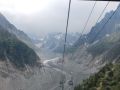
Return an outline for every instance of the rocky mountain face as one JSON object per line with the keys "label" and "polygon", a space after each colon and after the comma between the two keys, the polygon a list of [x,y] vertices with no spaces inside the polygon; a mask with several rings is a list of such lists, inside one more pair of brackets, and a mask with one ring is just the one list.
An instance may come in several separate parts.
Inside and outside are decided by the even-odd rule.
{"label": "rocky mountain face", "polygon": [[23,31],[19,30],[5,18],[4,15],[3,16],[0,12],[0,25],[7,30],[9,31],[7,32],[14,34],[17,38],[25,43],[30,47],[34,49],[36,49],[36,48],[32,41],[27,35],[27,33],[26,35]]}
{"label": "rocky mountain face", "polygon": [[14,34],[10,33],[4,28],[1,26],[0,27],[0,61],[5,61],[5,62],[9,61],[12,65],[18,68],[23,68],[26,66],[24,65],[35,66],[36,63],[37,65],[37,61],[40,60],[36,53],[30,48],[16,37]]}
{"label": "rocky mountain face", "polygon": [[[119,81],[114,81],[114,77],[116,77],[117,76],[113,76],[120,71],[116,72],[116,71],[112,71],[113,75],[111,78],[113,80],[109,80],[112,81],[110,82],[109,81],[107,78],[110,78],[108,75],[108,77],[106,76],[109,71],[108,71],[105,69],[107,67],[106,64],[113,63],[113,66],[117,66],[116,64],[118,63],[119,65],[120,59],[120,32],[118,31],[119,32],[115,32],[94,43],[90,45],[85,47],[85,46],[83,46],[77,50],[73,56],[73,57],[75,61],[75,62],[79,63],[81,67],[85,69],[84,70],[85,72],[89,72],[90,74],[91,75],[95,73],[97,74],[94,75],[90,77],[82,83],[77,87],[76,88],[75,90],[98,90],[98,88],[100,88],[99,90],[106,90],[106,87],[111,88],[110,90],[119,90],[118,88],[120,85],[116,84],[114,84],[112,87],[111,84],[105,84],[109,82],[110,83],[115,82],[115,83],[119,83]],[[105,70],[107,71],[104,71],[104,73],[100,71],[99,72],[100,68],[102,71]],[[100,80],[102,79],[100,78],[105,78],[103,81],[98,81]],[[111,71],[112,69],[113,70],[112,66],[111,68],[110,66],[110,73]],[[104,84],[101,85],[100,83],[104,83]],[[82,88],[85,86],[86,89]],[[105,68],[102,68],[104,67],[105,65]],[[97,71],[99,73],[96,73]],[[84,47],[84,49],[82,48]],[[101,74],[102,73],[104,74]],[[94,81],[95,80],[97,81]]]}
{"label": "rocky mountain face", "polygon": [[114,14],[112,13],[116,11],[111,11],[105,14],[104,18],[94,26],[92,28],[89,33],[82,36],[81,35],[81,39],[80,37],[77,42],[75,44],[76,47],[84,43],[93,43],[95,41],[99,40],[112,33],[116,31],[116,32],[120,30],[120,18],[119,20],[120,16],[120,7],[116,12],[114,16],[112,17],[103,30],[101,30],[103,26],[111,15]]}
{"label": "rocky mountain face", "polygon": [[[44,48],[50,51],[58,53],[56,52],[62,52],[63,51],[63,47],[65,34],[61,33],[56,33],[52,32],[54,33],[50,33],[45,36],[45,37],[38,39],[34,39],[33,41],[35,42],[36,46],[40,48]],[[67,41],[67,45],[68,47],[73,45],[80,35],[79,33],[68,33]]]}
{"label": "rocky mountain face", "polygon": [[[98,36],[97,33],[98,35],[98,33],[100,29],[104,24],[106,21],[111,15],[114,11],[112,11],[108,13],[106,13],[105,17],[98,23],[94,26],[93,27],[89,33],[85,35],[84,35],[79,39],[78,40],[73,47],[77,47],[77,49],[74,53],[75,56],[78,56],[75,58],[79,59],[81,57],[82,53],[86,52],[87,57],[88,56],[91,56],[92,59],[90,60],[94,61],[94,60],[103,62],[103,61],[107,60],[108,61],[112,61],[110,60],[114,61],[114,59],[119,58],[119,53],[120,55],[119,51],[120,37],[120,18],[119,20],[120,16],[120,12],[119,14],[120,9],[120,7],[118,10],[112,18],[111,17],[110,23],[109,21],[103,30],[99,34]],[[95,38],[94,42],[91,42],[94,38],[97,34],[97,37],[98,38]],[[85,48],[83,52],[83,47]],[[78,60],[76,61],[80,61],[82,60]],[[85,55],[84,53],[83,56]],[[102,60],[99,60],[100,59]]]}
{"label": "rocky mountain face", "polygon": [[25,68],[26,65],[32,66],[36,65],[38,60],[40,60],[39,58],[33,49],[30,48],[28,44],[27,46],[27,44],[31,43],[30,47],[32,44],[31,39],[23,32],[19,30],[17,30],[17,28],[8,21],[7,20],[1,13],[0,15],[0,61],[8,62],[8,61],[14,66],[20,69],[21,68]]}
{"label": "rocky mountain face", "polygon": [[[5,19],[3,15],[2,17],[0,14],[0,90],[51,90],[49,89],[54,90],[51,88],[56,88],[54,87],[58,84],[61,73],[55,70],[51,69],[47,67],[41,68],[41,63],[40,59],[33,49],[27,45],[29,41],[30,40],[28,36],[22,32],[18,30]],[[30,42],[31,44],[31,41]],[[54,79],[55,78],[57,79]]]}
{"label": "rocky mountain face", "polygon": [[[99,30],[101,30],[100,28],[103,26],[106,21],[114,11],[112,11],[106,14],[104,18],[98,23],[94,26],[88,34],[84,35],[77,41],[73,47],[78,48],[71,54],[72,56],[72,60],[76,61],[75,62],[80,64],[84,70],[85,72],[89,72],[90,74],[90,75],[94,73],[98,72],[98,73],[91,77],[87,80],[82,84],[75,88],[75,90],[120,90],[118,89],[119,85],[117,84],[115,84],[116,82],[118,83],[119,81],[114,81],[114,75],[116,75],[116,70],[111,72],[114,74],[111,77],[112,81],[115,82],[114,84],[112,88],[112,86],[110,86],[112,82],[108,82],[107,81],[109,78],[109,76],[107,77],[109,70],[107,71],[105,68],[107,68],[108,66],[105,66],[105,65],[109,63],[113,63],[114,65],[112,65],[109,67],[110,71],[110,73],[113,68],[111,68],[115,65],[115,67],[120,66],[115,64],[120,63],[120,25],[120,12],[119,14],[120,9],[118,9],[118,10],[114,16],[111,19],[105,27],[98,36],[97,33],[98,35]],[[106,67],[102,69],[103,70],[99,71],[104,66]],[[98,38],[95,38],[96,34]],[[102,79],[104,81],[98,81]],[[103,72],[101,73],[102,72],[100,71],[105,71]],[[108,89],[105,88],[107,87]],[[103,84],[104,82],[104,86]],[[107,83],[107,86],[106,84]]]}

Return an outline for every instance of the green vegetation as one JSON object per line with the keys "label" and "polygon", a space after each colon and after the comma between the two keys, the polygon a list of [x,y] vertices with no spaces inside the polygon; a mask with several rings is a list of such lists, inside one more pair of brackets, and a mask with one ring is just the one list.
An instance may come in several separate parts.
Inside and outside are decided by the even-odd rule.
{"label": "green vegetation", "polygon": [[83,83],[74,88],[76,89],[73,90],[120,90],[120,64],[119,63],[117,64],[109,64],[103,67],[99,72],[94,75],[89,77],[88,79],[83,81]]}
{"label": "green vegetation", "polygon": [[23,68],[26,66],[24,65],[34,66],[39,58],[34,51],[25,44],[19,40],[17,38],[15,35],[11,34],[6,30],[0,26],[0,60],[4,61],[8,59],[9,59],[9,60],[12,64],[18,68]]}

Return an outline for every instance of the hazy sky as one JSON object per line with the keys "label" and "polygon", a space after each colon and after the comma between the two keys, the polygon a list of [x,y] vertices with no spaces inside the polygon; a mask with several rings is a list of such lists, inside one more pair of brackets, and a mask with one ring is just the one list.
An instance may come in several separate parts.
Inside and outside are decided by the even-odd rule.
{"label": "hazy sky", "polygon": [[[68,2],[70,0],[0,0],[0,12],[1,12],[6,16],[8,20],[12,23],[19,29],[23,30],[23,31],[31,34],[40,35],[44,33],[53,32],[65,32],[66,18],[67,14]],[[71,10],[69,28],[69,32],[79,32],[83,29],[83,25],[84,25],[89,13],[90,13],[91,8],[93,7],[94,1],[88,1],[72,0]],[[97,2],[93,13],[86,29],[86,31],[87,33],[94,24],[95,24],[96,20],[99,16],[101,12],[105,6],[107,2]],[[118,2],[110,2],[110,3],[105,12],[109,12],[111,10],[115,10],[118,4]]]}

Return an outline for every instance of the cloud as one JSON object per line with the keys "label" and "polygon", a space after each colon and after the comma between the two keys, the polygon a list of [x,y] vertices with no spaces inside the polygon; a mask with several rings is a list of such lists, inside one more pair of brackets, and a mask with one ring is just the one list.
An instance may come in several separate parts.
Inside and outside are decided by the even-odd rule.
{"label": "cloud", "polygon": [[[59,32],[65,32],[66,18],[67,16],[68,0],[2,0],[2,2],[5,1],[6,1],[6,3],[2,3],[2,6],[0,3],[0,8],[3,8],[1,9],[0,9],[9,20],[12,23],[18,28],[28,33],[36,34],[40,35],[44,33],[54,32],[58,31]],[[81,32],[82,29],[89,14],[94,2],[86,1],[72,0],[71,10],[69,27],[69,31],[72,32]],[[86,32],[90,31],[90,28],[94,25],[96,20],[107,2],[97,2],[97,4],[90,20],[86,29]],[[110,3],[106,11],[107,12],[116,8],[118,4],[118,2],[113,2],[111,3]],[[41,10],[39,9],[44,6],[45,7]],[[43,2],[38,2],[40,1],[45,1]],[[14,2],[15,3],[10,3],[10,2]],[[32,3],[35,2],[36,1],[36,3]],[[19,6],[16,5],[20,4],[19,5]],[[39,6],[42,5],[44,5],[43,6]],[[4,9],[4,11],[1,10]],[[11,11],[11,12],[8,11],[12,10]],[[27,11],[28,9],[28,13]],[[0,2],[1,4],[1,1]],[[20,2],[17,2],[18,1]]]}

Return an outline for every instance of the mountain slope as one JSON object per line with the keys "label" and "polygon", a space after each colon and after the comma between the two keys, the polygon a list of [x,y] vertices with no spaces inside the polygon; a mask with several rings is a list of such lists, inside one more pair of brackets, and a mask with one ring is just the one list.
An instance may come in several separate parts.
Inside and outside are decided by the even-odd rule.
{"label": "mountain slope", "polygon": [[109,64],[107,65],[100,70],[99,72],[94,75],[89,77],[88,79],[83,81],[83,83],[75,88],[74,90],[119,90],[120,86],[120,64]]}
{"label": "mountain slope", "polygon": [[[105,17],[98,23],[94,26],[88,34],[82,35],[74,45],[72,48],[73,54],[74,52],[73,58],[74,56],[75,61],[82,62],[84,62],[81,60],[86,60],[86,57],[88,57],[89,57],[87,61],[91,63],[92,60],[92,64],[98,62],[106,63],[110,61],[110,62],[112,61],[114,62],[118,57],[119,59],[120,54],[119,49],[120,51],[120,46],[119,48],[120,42],[120,18],[119,20],[120,16],[120,7],[118,10],[111,19],[110,22],[107,23],[105,27],[97,37],[94,42],[91,42],[95,37],[99,31],[102,26],[103,26],[106,21],[115,11],[112,11],[108,13],[106,13]],[[84,51],[82,50],[84,46],[84,49],[85,47]],[[85,56],[86,56],[85,58],[84,56]],[[84,54],[85,53],[87,54]]]}
{"label": "mountain slope", "polygon": [[[120,63],[120,18],[120,7],[117,12],[112,18],[110,21],[105,27],[99,34],[96,39],[94,39],[102,26],[103,26],[106,21],[111,15],[114,11],[107,13],[103,19],[93,27],[89,33],[84,35],[77,41],[73,47],[77,50],[75,52],[75,49],[72,56],[71,56],[76,63],[79,63],[80,67],[85,69],[83,71],[90,74],[87,76],[91,75],[89,79],[83,80],[83,82],[74,89],[77,90],[119,90],[120,86],[120,81],[119,76],[120,72],[119,70],[120,66],[119,61]],[[79,76],[81,74],[80,72]],[[80,80],[79,82],[81,82]],[[110,63],[112,64],[109,64]]]}
{"label": "mountain slope", "polygon": [[4,15],[3,16],[0,12],[0,25],[4,28],[10,32],[8,33],[12,33],[13,34],[19,39],[25,43],[30,47],[34,49],[36,49],[36,48],[32,41],[24,32],[19,30],[5,18]]}
{"label": "mountain slope", "polygon": [[35,66],[36,63],[37,65],[37,61],[39,60],[39,58],[34,51],[21,41],[18,39],[17,38],[15,35],[10,33],[5,29],[1,26],[0,27],[0,59],[1,61],[5,61],[9,60],[15,67],[19,68],[23,68],[26,66],[24,65]]}
{"label": "mountain slope", "polygon": [[[105,14],[104,18],[94,26],[92,27],[89,33],[85,34],[79,38],[77,42],[75,43],[74,47],[79,47],[79,46],[84,44],[85,43],[89,43],[90,44],[98,40],[100,40],[106,36],[107,35],[108,35],[112,33],[120,30],[120,18],[119,20],[120,16],[120,8],[119,8],[114,15],[106,25],[104,29],[105,30],[101,30],[101,29],[108,19],[115,11],[111,11]],[[119,4],[118,8],[120,6]],[[99,32],[99,36],[98,34]],[[97,38],[96,36],[97,34]]]}

